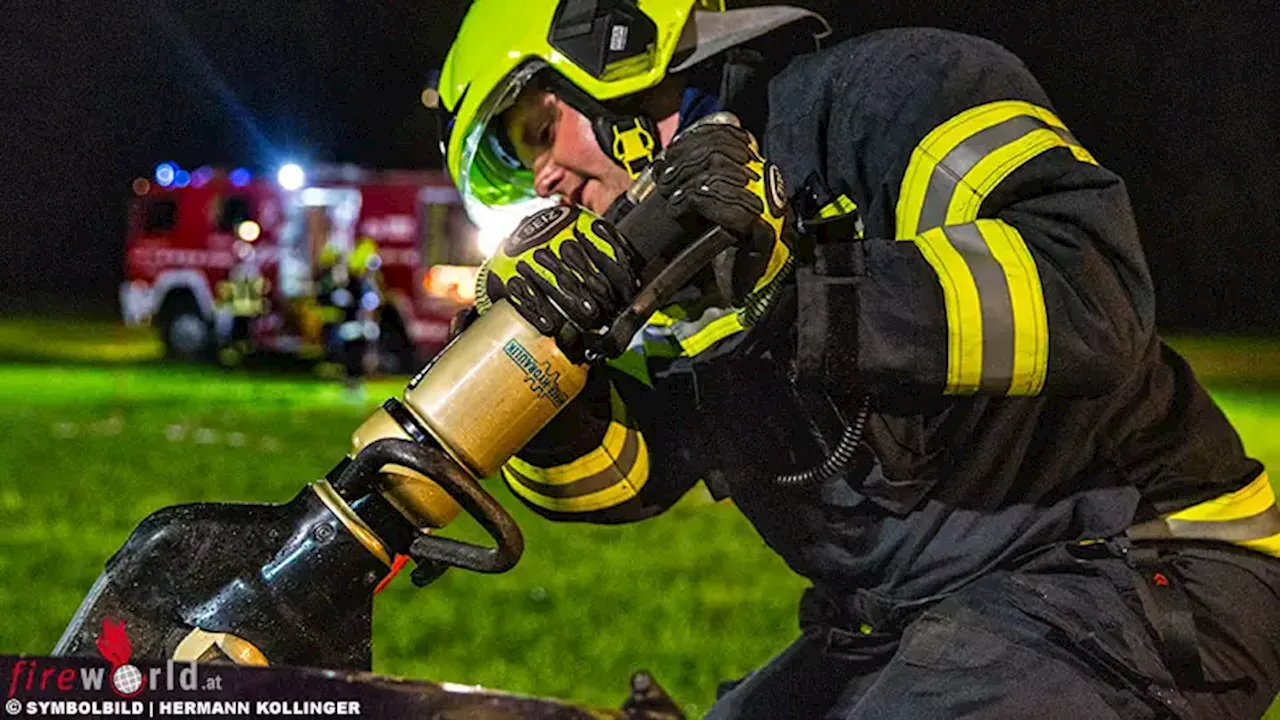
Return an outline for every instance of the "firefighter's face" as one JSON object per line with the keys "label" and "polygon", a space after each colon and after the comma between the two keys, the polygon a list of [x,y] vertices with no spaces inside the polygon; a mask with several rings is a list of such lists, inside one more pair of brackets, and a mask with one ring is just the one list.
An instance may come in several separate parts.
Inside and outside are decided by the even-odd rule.
{"label": "firefighter's face", "polygon": [[[601,215],[630,185],[629,175],[605,154],[597,142],[589,119],[553,94],[543,91],[528,91],[503,116],[508,135],[522,163],[534,172],[536,192],[542,197],[561,196],[566,202],[582,205]],[[659,133],[664,144],[670,141],[678,122],[678,111],[659,114]],[[659,112],[669,108],[658,107]]]}

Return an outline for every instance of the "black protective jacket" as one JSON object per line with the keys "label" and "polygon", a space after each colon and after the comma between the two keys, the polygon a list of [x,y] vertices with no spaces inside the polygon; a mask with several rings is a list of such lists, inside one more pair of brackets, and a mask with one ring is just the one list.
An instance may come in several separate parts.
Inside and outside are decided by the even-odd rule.
{"label": "black protective jacket", "polygon": [[[763,153],[781,168],[802,215],[859,217],[844,237],[828,235],[801,261],[764,318],[746,328],[723,309],[694,308],[685,318],[659,318],[606,373],[594,373],[587,392],[504,472],[514,492],[541,513],[557,519],[618,523],[660,513],[699,479],[731,499],[792,568],[835,596],[862,593],[892,603],[929,599],[1049,542],[1118,535],[1133,525],[1237,491],[1260,478],[1262,466],[1245,456],[1236,433],[1182,360],[1155,336],[1153,291],[1124,184],[1079,145],[1023,64],[1002,47],[976,38],[932,29],[877,32],[795,60],[769,82]],[[810,489],[780,488],[772,478],[818,465],[830,452],[866,394],[872,407],[860,455],[839,475]]]}

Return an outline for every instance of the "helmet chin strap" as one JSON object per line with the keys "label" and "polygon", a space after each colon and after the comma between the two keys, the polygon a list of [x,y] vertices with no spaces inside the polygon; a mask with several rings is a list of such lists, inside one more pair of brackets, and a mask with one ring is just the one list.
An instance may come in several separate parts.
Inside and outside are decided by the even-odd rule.
{"label": "helmet chin strap", "polygon": [[639,111],[640,105],[631,97],[628,102],[606,104],[593,98],[555,73],[549,73],[543,77],[543,86],[590,119],[597,142],[604,154],[625,170],[633,181],[651,165],[663,148],[656,120]]}
{"label": "helmet chin strap", "polygon": [[638,178],[653,162],[662,149],[662,145],[657,124],[652,118],[643,115],[630,117],[624,116],[599,115],[593,118],[592,124],[597,142],[605,154],[626,171],[632,180]]}

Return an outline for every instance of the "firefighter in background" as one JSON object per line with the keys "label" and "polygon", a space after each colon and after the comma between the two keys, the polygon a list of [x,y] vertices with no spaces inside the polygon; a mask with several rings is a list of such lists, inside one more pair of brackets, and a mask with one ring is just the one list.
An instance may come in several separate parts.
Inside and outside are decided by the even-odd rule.
{"label": "firefighter in background", "polygon": [[325,250],[316,280],[316,300],[323,318],[328,359],[342,366],[347,385],[353,389],[359,387],[363,378],[371,371],[371,355],[379,336],[379,313],[382,301],[380,278],[381,258],[372,239],[364,236],[351,252],[344,256],[331,246]]}
{"label": "firefighter in background", "polygon": [[313,282],[315,315],[319,318],[320,338],[324,359],[331,361],[337,361],[341,353],[339,329],[346,317],[347,309],[351,304],[348,287],[349,281],[349,269],[342,252],[333,244],[326,244],[318,251]]}
{"label": "firefighter in background", "polygon": [[239,364],[253,349],[253,323],[270,310],[268,296],[270,282],[263,276],[253,247],[248,243],[237,240],[234,250],[240,261],[231,269],[227,280],[220,282],[217,287],[219,306],[218,318],[220,345],[217,356],[222,364],[232,366]]}
{"label": "firefighter in background", "polygon": [[382,262],[376,243],[372,238],[366,236],[361,238],[347,260],[347,274],[346,293],[349,304],[344,313],[344,318],[338,332],[341,343],[341,355],[348,387],[357,387],[361,380],[376,368],[376,351],[380,325],[379,321],[382,302],[381,266]]}
{"label": "firefighter in background", "polygon": [[338,246],[331,241],[333,223],[326,209],[322,207],[308,207],[305,216],[305,224],[311,272],[309,293],[295,302],[294,309],[306,356],[321,360],[330,354],[330,339],[334,325],[339,319],[333,307],[330,296],[334,287],[342,254]]}
{"label": "firefighter in background", "polygon": [[[560,521],[618,523],[658,515],[700,479],[745,514],[767,544],[813,584],[800,603],[801,637],[718,700],[712,718],[1239,718],[1260,717],[1280,687],[1280,515],[1266,474],[1184,360],[1162,342],[1154,327],[1154,292],[1124,183],[1072,135],[1027,67],[1006,49],[972,36],[930,29],[878,31],[814,53],[804,11],[774,5],[726,11],[702,0],[475,0],[446,59],[439,86],[447,164],[466,202],[500,206],[537,194],[590,208],[554,208],[525,222],[482,267],[476,295],[480,314],[502,297],[569,354],[592,350],[611,361],[592,367],[584,389],[502,470],[507,484],[535,512]],[[719,225],[739,242],[717,265],[713,284],[689,286],[680,315],[657,316],[623,349],[599,333],[633,298],[647,257],[670,255],[707,225]],[[630,210],[623,195],[637,172],[652,163],[655,199]],[[716,108],[735,112],[751,134],[727,125],[687,127]],[[624,238],[611,223],[626,213],[631,232]]]}

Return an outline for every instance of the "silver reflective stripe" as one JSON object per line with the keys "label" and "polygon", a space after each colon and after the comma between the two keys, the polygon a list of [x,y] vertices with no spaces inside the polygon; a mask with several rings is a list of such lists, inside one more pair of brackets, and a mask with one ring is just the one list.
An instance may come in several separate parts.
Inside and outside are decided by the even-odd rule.
{"label": "silver reflective stripe", "polygon": [[[945,225],[948,208],[957,187],[966,174],[991,153],[1034,131],[1046,128],[1057,130],[1038,118],[1022,115],[1009,119],[975,134],[963,141],[940,159],[930,178],[917,228],[922,231]],[[1070,134],[1060,131],[1059,135],[1070,138]]]}
{"label": "silver reflective stripe", "polygon": [[1005,393],[1011,387],[1014,358],[1014,335],[1012,306],[1007,278],[1003,268],[992,255],[982,234],[973,223],[944,228],[944,233],[966,262],[978,291],[982,317],[982,368],[979,387],[982,391]]}
{"label": "silver reflective stripe", "polygon": [[1162,518],[1149,521],[1131,527],[1127,534],[1134,540],[1172,538],[1216,540],[1230,542],[1243,542],[1266,538],[1280,534],[1280,508],[1273,504],[1262,512],[1252,516],[1225,521],[1194,521],[1167,519]]}

